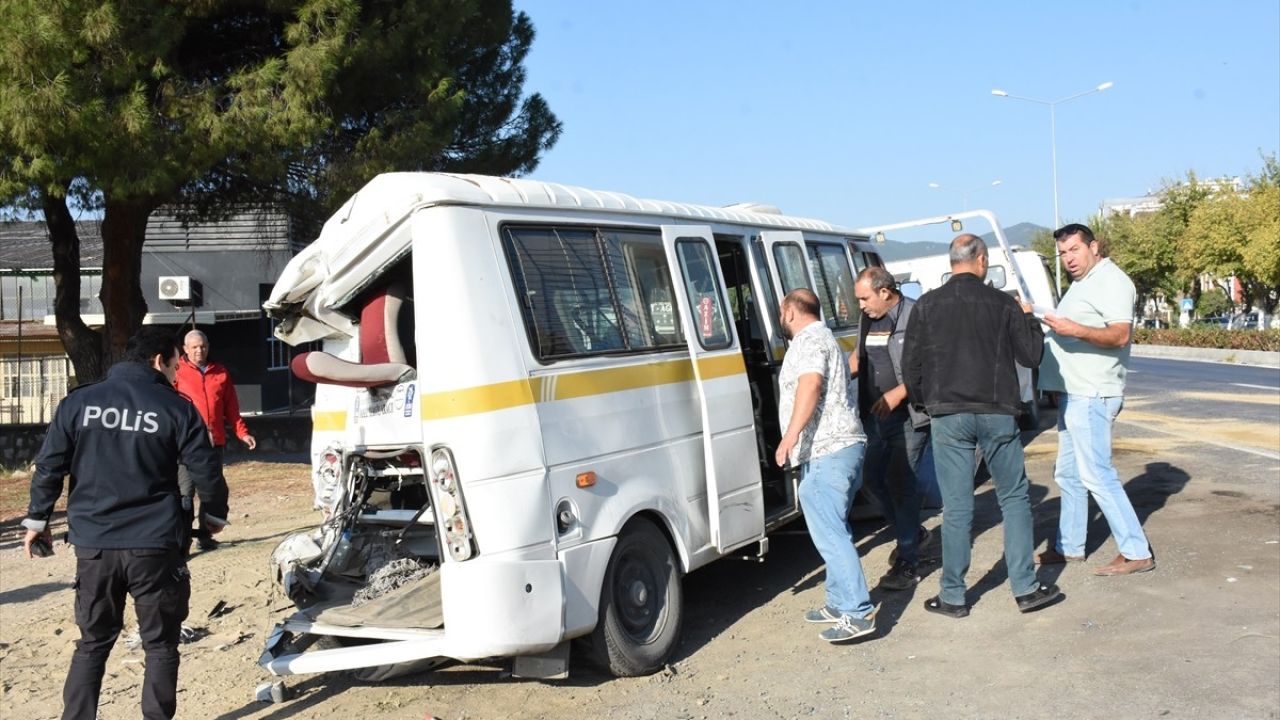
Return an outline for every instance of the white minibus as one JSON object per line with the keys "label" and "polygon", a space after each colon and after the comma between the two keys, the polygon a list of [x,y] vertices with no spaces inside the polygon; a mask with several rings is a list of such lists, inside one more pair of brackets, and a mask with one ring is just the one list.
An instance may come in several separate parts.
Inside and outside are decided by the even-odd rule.
{"label": "white minibus", "polygon": [[824,319],[848,352],[856,346],[859,311],[852,284],[858,270],[881,263],[867,235],[755,205],[719,208],[649,200],[551,183],[469,175],[402,173],[378,176],[343,205],[312,244],[290,262],[265,303],[280,339],[312,350],[293,359],[294,372],[318,383],[313,416],[313,478],[321,522],[284,540],[272,556],[275,579],[299,610],[276,626],[260,662],[276,675],[362,668],[363,677],[377,678],[450,660],[517,657],[515,668],[566,668],[569,641],[577,640],[603,668],[622,677],[662,668],[678,642],[682,616],[681,576],[727,554],[765,554],[770,530],[799,516],[795,475],[770,463],[778,438],[776,377],[786,346],[777,328],[778,299],[793,288],[810,287],[820,296]]}

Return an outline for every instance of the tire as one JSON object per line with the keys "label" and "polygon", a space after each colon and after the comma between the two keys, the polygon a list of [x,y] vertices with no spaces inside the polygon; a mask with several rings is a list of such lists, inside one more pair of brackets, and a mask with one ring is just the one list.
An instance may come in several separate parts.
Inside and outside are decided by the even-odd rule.
{"label": "tire", "polygon": [[602,585],[598,623],[589,640],[591,655],[595,663],[616,677],[630,677],[650,674],[664,667],[674,650],[679,639],[683,613],[680,570],[670,544],[663,533],[649,520],[637,517],[623,528],[608,565]]}

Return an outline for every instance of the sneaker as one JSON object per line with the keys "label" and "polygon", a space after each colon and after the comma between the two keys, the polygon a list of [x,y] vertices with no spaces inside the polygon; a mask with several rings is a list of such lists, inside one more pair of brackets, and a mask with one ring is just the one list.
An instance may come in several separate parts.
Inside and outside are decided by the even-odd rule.
{"label": "sneaker", "polygon": [[[922,525],[918,528],[917,543],[917,553],[918,557],[923,555],[926,550],[931,546],[934,538],[933,532]],[[889,559],[890,565],[896,565],[899,556],[897,547],[891,553]]]}
{"label": "sneaker", "polygon": [[873,618],[855,618],[851,616],[845,615],[840,617],[837,623],[832,627],[819,633],[820,638],[832,643],[847,642],[873,633],[875,629],[875,622]]}
{"label": "sneaker", "polygon": [[880,587],[887,590],[898,591],[907,590],[919,583],[920,579],[915,566],[903,560],[898,560],[890,571],[880,578]]}
{"label": "sneaker", "polygon": [[807,611],[805,615],[805,621],[811,623],[835,623],[839,622],[841,615],[824,606],[821,608]]}
{"label": "sneaker", "polygon": [[198,537],[197,542],[198,548],[202,551],[211,551],[217,549],[221,543],[212,537]]}

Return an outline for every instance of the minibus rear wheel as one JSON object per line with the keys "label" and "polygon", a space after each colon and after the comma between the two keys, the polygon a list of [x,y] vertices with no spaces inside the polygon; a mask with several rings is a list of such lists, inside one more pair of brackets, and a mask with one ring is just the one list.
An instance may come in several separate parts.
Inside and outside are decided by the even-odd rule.
{"label": "minibus rear wheel", "polygon": [[679,566],[666,536],[647,518],[635,518],[622,529],[610,560],[603,582],[598,622],[589,642],[593,661],[615,676],[624,677],[651,674],[664,666],[675,649],[682,621],[682,592]]}

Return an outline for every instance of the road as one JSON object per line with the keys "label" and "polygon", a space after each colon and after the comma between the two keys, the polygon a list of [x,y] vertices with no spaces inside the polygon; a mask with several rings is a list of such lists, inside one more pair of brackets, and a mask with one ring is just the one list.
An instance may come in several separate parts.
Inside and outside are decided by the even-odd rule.
{"label": "road", "polygon": [[[882,719],[927,718],[1195,718],[1201,720],[1280,717],[1280,458],[1280,391],[1249,386],[1277,387],[1276,370],[1134,358],[1127,403],[1115,432],[1114,461],[1159,560],[1156,572],[1124,578],[1095,577],[1090,572],[1117,553],[1102,516],[1091,514],[1086,563],[1041,568],[1040,578],[1063,587],[1065,601],[1031,615],[1019,615],[1010,595],[1002,554],[1000,513],[990,482],[977,489],[969,594],[972,616],[956,621],[925,612],[921,604],[939,589],[936,546],[921,567],[925,580],[914,590],[894,593],[875,587],[893,546],[875,520],[856,524],[858,549],[879,610],[875,635],[847,646],[828,646],[801,617],[824,601],[822,562],[798,524],[775,535],[763,563],[724,559],[685,577],[683,638],[669,668],[651,677],[613,679],[592,667],[575,651],[568,680],[542,683],[511,678],[509,660],[460,664],[378,683],[364,683],[341,674],[284,678],[294,699],[276,706],[253,701],[252,688],[268,678],[255,667],[266,629],[289,607],[271,590],[268,556],[285,534],[314,521],[308,468],[260,462],[231,463],[227,471],[237,515],[218,551],[192,557],[194,642],[184,645],[179,717],[249,720],[367,717],[408,720],[432,716],[453,720],[604,717],[619,720],[753,718]],[[0,717],[57,718],[62,681],[71,654],[73,554],[65,551],[40,562],[22,557],[17,522],[0,528]],[[1059,499],[1052,472],[1057,446],[1054,411],[1047,407],[1041,430],[1027,435],[1026,455],[1037,547],[1045,548],[1056,533]],[[100,718],[136,718],[143,650],[120,645],[109,660]],[[941,519],[935,512],[924,523],[936,532]]]}
{"label": "road", "polygon": [[1280,461],[1280,370],[1241,365],[1148,358],[1132,358],[1127,384],[1125,408],[1118,421],[1122,425],[1149,433],[1160,434],[1215,450],[1210,454],[1224,457],[1229,462],[1250,458],[1248,465],[1258,470],[1271,472],[1270,480],[1278,478],[1275,462],[1254,463],[1253,459]]}

